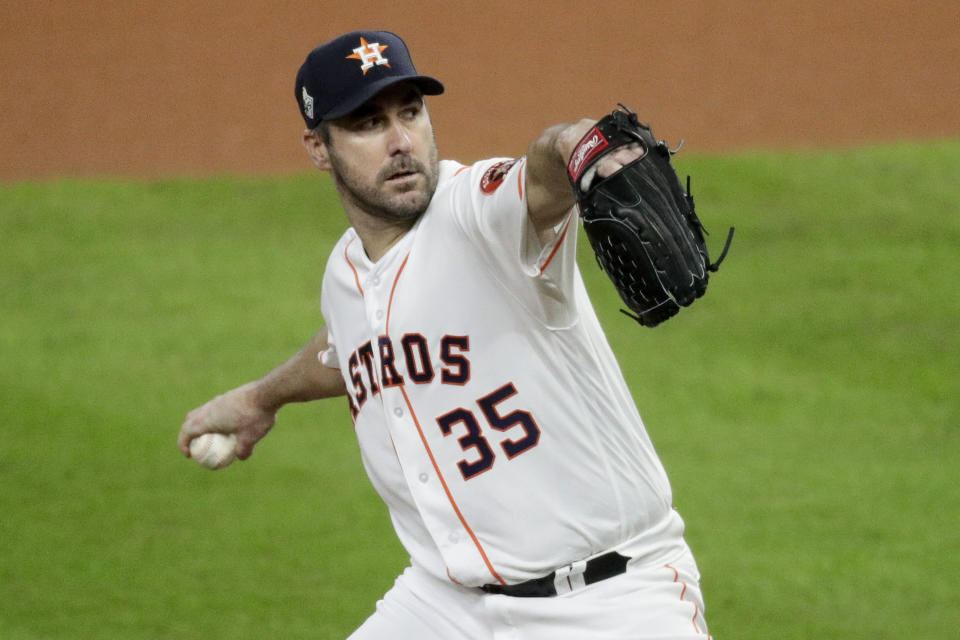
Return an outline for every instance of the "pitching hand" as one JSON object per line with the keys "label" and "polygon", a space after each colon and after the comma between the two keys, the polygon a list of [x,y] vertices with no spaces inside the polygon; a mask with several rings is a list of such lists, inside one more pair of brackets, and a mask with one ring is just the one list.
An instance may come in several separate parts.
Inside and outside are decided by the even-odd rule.
{"label": "pitching hand", "polygon": [[215,432],[228,434],[232,433],[237,435],[236,453],[239,459],[245,460],[252,454],[255,444],[269,432],[276,420],[276,411],[264,409],[256,401],[255,383],[248,383],[216,397],[188,413],[180,430],[178,438],[178,446],[185,456],[190,457],[189,446],[192,439],[205,433]]}

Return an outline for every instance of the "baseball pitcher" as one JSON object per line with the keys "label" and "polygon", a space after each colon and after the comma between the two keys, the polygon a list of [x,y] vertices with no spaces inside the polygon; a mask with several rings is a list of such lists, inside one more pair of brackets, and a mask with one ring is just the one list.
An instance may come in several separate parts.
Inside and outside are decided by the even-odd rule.
{"label": "baseball pitcher", "polygon": [[236,456],[247,459],[284,404],[345,395],[367,475],[387,506],[396,533],[410,556],[410,564],[351,639],[455,639],[708,638],[697,567],[683,536],[684,522],[673,508],[670,485],[585,290],[576,261],[576,238],[581,222],[600,263],[638,323],[655,327],[701,296],[720,261],[710,262],[692,198],[669,166],[670,150],[625,106],[605,117],[552,126],[531,142],[524,158],[493,158],[468,165],[439,159],[426,99],[445,90],[437,79],[417,73],[403,40],[390,32],[357,30],[313,49],[296,75],[295,96],[306,125],[302,142],[314,165],[332,177],[350,225],[331,252],[323,275],[321,303],[325,325],[299,353],[264,377],[228,392],[187,414],[178,442],[186,456],[192,439],[209,431],[237,435]]}

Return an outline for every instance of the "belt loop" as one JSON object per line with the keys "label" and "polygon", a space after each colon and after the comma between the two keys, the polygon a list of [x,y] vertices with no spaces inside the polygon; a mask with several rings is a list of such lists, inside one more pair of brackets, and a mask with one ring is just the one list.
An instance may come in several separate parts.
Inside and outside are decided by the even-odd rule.
{"label": "belt loop", "polygon": [[587,565],[586,560],[581,560],[561,568],[555,572],[554,583],[556,591],[558,595],[571,592],[586,586],[584,575]]}

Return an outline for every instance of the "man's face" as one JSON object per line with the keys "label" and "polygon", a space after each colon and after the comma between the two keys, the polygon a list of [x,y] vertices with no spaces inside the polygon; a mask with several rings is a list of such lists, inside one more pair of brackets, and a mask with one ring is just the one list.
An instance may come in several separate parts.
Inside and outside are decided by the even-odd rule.
{"label": "man's face", "polygon": [[330,123],[330,141],[326,145],[332,175],[346,206],[353,206],[374,217],[393,222],[413,222],[425,211],[435,191],[438,180],[438,155],[430,118],[420,93],[413,85],[401,83],[383,91],[351,114]]}

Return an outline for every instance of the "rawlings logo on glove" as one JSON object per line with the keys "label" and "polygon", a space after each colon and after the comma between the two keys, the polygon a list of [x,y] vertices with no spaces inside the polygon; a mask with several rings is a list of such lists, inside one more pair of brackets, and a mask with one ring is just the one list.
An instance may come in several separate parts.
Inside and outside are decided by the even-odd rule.
{"label": "rawlings logo on glove", "polygon": [[578,144],[568,164],[568,173],[574,181],[578,180],[582,174],[587,162],[609,146],[609,141],[603,136],[598,127],[594,127],[590,132],[588,132]]}
{"label": "rawlings logo on glove", "polygon": [[[585,232],[601,267],[611,280],[630,312],[623,311],[644,326],[653,327],[673,316],[705,293],[710,272],[717,271],[729,248],[735,230],[731,227],[724,248],[716,262],[711,263],[704,238],[705,230],[695,212],[688,179],[685,190],[670,162],[672,152],[664,141],[656,141],[649,126],[640,124],[635,113],[620,104],[620,109],[603,118],[578,143],[567,165],[568,175],[579,206]],[[603,157],[619,148],[638,142],[643,148],[642,155],[612,175],[602,178],[595,178],[596,167]]]}

